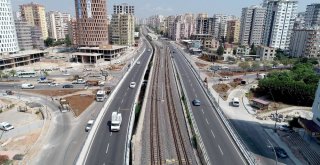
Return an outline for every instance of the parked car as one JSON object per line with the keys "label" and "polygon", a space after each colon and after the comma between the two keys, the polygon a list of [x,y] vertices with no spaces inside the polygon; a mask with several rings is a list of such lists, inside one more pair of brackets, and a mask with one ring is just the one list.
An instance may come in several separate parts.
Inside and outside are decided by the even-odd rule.
{"label": "parked car", "polygon": [[137,61],[137,64],[140,65],[140,61]]}
{"label": "parked car", "polygon": [[287,125],[277,125],[277,128],[282,131],[289,131],[292,129]]}
{"label": "parked car", "polygon": [[21,87],[23,89],[34,89],[34,85],[30,83],[24,83],[26,84],[22,84]]}
{"label": "parked car", "polygon": [[73,88],[73,85],[69,84],[66,84],[61,87],[63,88]]}
{"label": "parked car", "polygon": [[0,129],[5,131],[9,131],[10,130],[15,128],[10,124],[7,122],[1,122],[0,125]]}
{"label": "parked car", "polygon": [[5,94],[6,93],[8,95],[13,95],[14,94],[13,91],[9,90],[6,90]]}
{"label": "parked car", "polygon": [[226,76],[222,77],[218,80],[222,81],[226,81],[230,80],[230,77]]}
{"label": "parked car", "polygon": [[287,158],[288,156],[286,152],[283,148],[278,147],[274,147],[274,149],[276,153],[277,157],[282,158]]}
{"label": "parked car", "polygon": [[85,128],[86,133],[87,132],[90,131],[94,123],[94,120],[89,120],[87,123],[87,124]]}
{"label": "parked car", "polygon": [[200,106],[201,103],[199,99],[194,99],[192,102],[194,106]]}
{"label": "parked car", "polygon": [[48,83],[48,85],[54,87],[55,86],[59,86],[61,84],[53,82],[52,83]]}
{"label": "parked car", "polygon": [[136,84],[135,82],[131,82],[129,86],[131,88],[135,88]]}

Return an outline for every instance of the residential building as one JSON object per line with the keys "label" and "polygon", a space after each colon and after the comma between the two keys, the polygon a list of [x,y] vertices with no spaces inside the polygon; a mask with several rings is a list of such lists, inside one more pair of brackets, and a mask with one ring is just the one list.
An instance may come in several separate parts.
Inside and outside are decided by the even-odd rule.
{"label": "residential building", "polygon": [[30,26],[35,26],[39,27],[41,31],[42,37],[44,39],[48,38],[48,31],[45,12],[45,7],[42,5],[34,3],[30,3],[28,4],[20,5],[20,9],[21,15],[22,20],[26,21]]}
{"label": "residential building", "polygon": [[320,26],[320,3],[316,3],[308,5],[307,6],[305,14],[305,26],[308,27]]}
{"label": "residential building", "polygon": [[[313,121],[317,126],[318,130],[320,126],[320,81],[318,84],[318,87],[315,94],[315,97],[312,108],[313,117]],[[320,134],[319,134],[320,132],[318,132],[318,137]]]}
{"label": "residential building", "polygon": [[[211,30],[211,34],[212,34],[218,38],[215,38],[221,40],[221,39],[225,40],[226,39],[227,29],[227,21],[232,20],[238,19],[237,18],[237,17],[232,15],[216,14],[213,17]],[[218,31],[216,31],[217,29],[215,28],[218,28]]]}
{"label": "residential building", "polygon": [[68,22],[69,22],[71,18],[70,14],[66,13],[62,13],[57,11],[49,11],[51,12],[47,12],[46,16],[47,20],[48,30],[49,37],[52,38],[56,40],[62,40],[66,38],[66,35],[68,35]]}
{"label": "residential building", "polygon": [[122,45],[126,45],[130,46],[134,45],[135,42],[134,37],[134,16],[131,14],[119,13],[121,14],[113,14],[110,26],[111,26],[111,40],[113,44]]}
{"label": "residential building", "polygon": [[77,23],[77,42],[78,46],[85,46],[94,47],[98,46],[102,44],[108,43],[108,26],[107,11],[106,0],[93,1],[91,0],[75,0],[75,7]]}
{"label": "residential building", "polygon": [[261,45],[260,45],[258,46],[257,47],[256,53],[260,58],[260,60],[265,61],[263,60],[271,61],[275,58],[276,52],[276,48],[269,47]]}
{"label": "residential building", "polygon": [[250,50],[252,49],[248,46],[240,46],[238,47],[237,47],[236,51],[236,55],[241,56],[250,55]]}
{"label": "residential building", "polygon": [[121,3],[123,4],[115,5],[113,6],[113,10],[114,10],[113,14],[119,14],[123,13],[128,14],[133,14],[134,16],[134,6],[129,5],[126,3]]}
{"label": "residential building", "polygon": [[16,52],[19,51],[17,36],[16,32],[15,25],[13,17],[13,13],[11,4],[11,0],[8,0],[4,1],[0,1],[0,11],[1,16],[0,33],[0,58],[1,56],[2,55],[11,54]]}
{"label": "residential building", "polygon": [[31,32],[32,42],[33,48],[38,49],[43,49],[45,48],[44,41],[42,34],[42,29],[41,31],[40,27],[36,26],[32,26],[34,27],[31,27]]}
{"label": "residential building", "polygon": [[239,39],[240,27],[240,21],[238,20],[231,20],[227,21],[227,28],[226,41],[230,43],[239,43]]}
{"label": "residential building", "polygon": [[263,33],[264,29],[264,23],[266,11],[266,8],[259,6],[252,6],[250,7],[246,7],[242,9],[241,21],[240,30],[240,34],[239,41],[240,45],[252,45],[252,44],[256,45],[260,45],[262,42]]}
{"label": "residential building", "polygon": [[172,40],[174,33],[174,24],[176,17],[177,16],[168,16],[166,20],[167,21],[166,26],[167,24],[168,34],[168,38],[171,38]]}
{"label": "residential building", "polygon": [[263,38],[263,43],[265,46],[283,49],[284,50],[288,50],[290,45],[290,41],[291,35],[293,29],[295,18],[296,18],[297,6],[298,1],[294,0],[269,0],[268,2],[266,15],[265,22],[265,26]]}
{"label": "residential building", "polygon": [[300,12],[297,14],[297,18],[296,16],[295,20],[293,29],[301,29],[305,27],[305,12]]}
{"label": "residential building", "polygon": [[76,35],[77,31],[77,22],[75,18],[72,18],[69,22],[68,28],[68,32],[71,42],[72,45],[75,46],[77,45],[77,33]]}
{"label": "residential building", "polygon": [[15,24],[16,30],[17,35],[18,43],[20,50],[32,50],[33,48],[32,38],[31,31],[32,26],[28,25],[28,23],[22,20],[15,20]]}
{"label": "residential building", "polygon": [[202,13],[198,14],[198,15],[196,19],[196,28],[195,33],[198,34],[208,34],[213,35],[213,18],[207,17],[209,16],[205,13]]}
{"label": "residential building", "polygon": [[320,27],[309,27],[307,28],[299,29],[295,29],[293,32],[291,39],[290,50],[290,55],[294,57],[309,57],[320,58]]}

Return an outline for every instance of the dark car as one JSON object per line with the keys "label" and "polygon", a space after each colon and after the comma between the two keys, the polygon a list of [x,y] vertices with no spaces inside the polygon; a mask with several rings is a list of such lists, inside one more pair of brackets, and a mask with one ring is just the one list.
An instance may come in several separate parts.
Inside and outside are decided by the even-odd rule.
{"label": "dark car", "polygon": [[287,158],[288,156],[285,150],[279,147],[275,147],[274,149],[276,153],[277,157],[282,158]]}
{"label": "dark car", "polygon": [[66,84],[61,87],[63,88],[73,88],[73,85],[69,84]]}
{"label": "dark car", "polygon": [[200,106],[200,102],[201,104],[200,100],[196,99],[195,98],[192,102],[194,106]]}

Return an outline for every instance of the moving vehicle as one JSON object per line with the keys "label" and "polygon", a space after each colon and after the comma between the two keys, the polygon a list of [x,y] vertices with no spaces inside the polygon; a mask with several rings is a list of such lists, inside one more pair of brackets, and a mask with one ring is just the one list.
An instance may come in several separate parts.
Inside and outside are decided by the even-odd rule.
{"label": "moving vehicle", "polygon": [[78,80],[74,80],[73,79],[72,84],[85,84],[87,82],[82,79],[76,79]]}
{"label": "moving vehicle", "polygon": [[226,76],[225,76],[221,78],[220,77],[220,81],[225,81],[230,80],[230,77]]}
{"label": "moving vehicle", "polygon": [[194,106],[200,106],[201,103],[199,99],[194,99],[192,102]]}
{"label": "moving vehicle", "polygon": [[70,107],[69,103],[66,99],[62,98],[60,98],[59,103],[60,101],[60,105],[59,108],[61,112],[66,112],[70,111]]}
{"label": "moving vehicle", "polygon": [[59,83],[51,82],[52,83],[48,83],[48,85],[54,87],[55,86],[59,86],[60,84]]}
{"label": "moving vehicle", "polygon": [[148,52],[152,51],[150,50],[152,49],[148,49]]}
{"label": "moving vehicle", "polygon": [[63,88],[73,88],[73,85],[69,84],[66,84],[61,87]]}
{"label": "moving vehicle", "polygon": [[87,123],[87,124],[85,128],[86,133],[87,132],[90,131],[94,123],[94,120],[89,120]]}
{"label": "moving vehicle", "polygon": [[135,88],[136,84],[135,82],[131,82],[129,86],[131,88]]}
{"label": "moving vehicle", "polygon": [[277,157],[282,158],[287,158],[288,156],[286,152],[283,148],[278,147],[274,147],[274,149],[276,153]]}
{"label": "moving vehicle", "polygon": [[238,97],[234,97],[232,100],[232,105],[236,107],[239,107],[240,103],[239,98]]}
{"label": "moving vehicle", "polygon": [[8,95],[13,95],[14,93],[14,92],[10,90],[6,90],[5,93]]}
{"label": "moving vehicle", "polygon": [[98,90],[96,94],[96,101],[99,102],[103,102],[105,100],[106,96],[106,91],[102,90]]}
{"label": "moving vehicle", "polygon": [[34,71],[19,71],[19,73],[18,71],[16,75],[20,78],[27,78],[36,77],[36,72]]}
{"label": "moving vehicle", "polygon": [[86,83],[87,86],[98,86],[99,85],[99,81],[97,80],[87,80]]}
{"label": "moving vehicle", "polygon": [[140,61],[137,61],[137,64],[140,65]]}
{"label": "moving vehicle", "polygon": [[0,125],[0,129],[5,131],[9,131],[10,130],[15,128],[10,124],[7,122],[1,122]]}
{"label": "moving vehicle", "polygon": [[25,83],[21,85],[21,89],[34,89],[34,85],[30,83]]}
{"label": "moving vehicle", "polygon": [[112,112],[111,128],[111,131],[120,131],[121,121],[122,123],[122,117],[121,113],[116,112]]}

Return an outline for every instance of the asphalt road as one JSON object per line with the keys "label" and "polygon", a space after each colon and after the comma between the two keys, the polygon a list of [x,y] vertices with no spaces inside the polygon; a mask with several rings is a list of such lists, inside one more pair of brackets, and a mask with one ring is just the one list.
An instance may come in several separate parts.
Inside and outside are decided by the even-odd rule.
{"label": "asphalt road", "polygon": [[[119,90],[116,94],[114,98],[111,102],[106,113],[103,118],[94,137],[92,144],[88,152],[87,158],[85,164],[91,165],[96,164],[106,165],[110,164],[114,165],[119,164],[124,164],[125,145],[126,141],[127,133],[129,122],[130,113],[133,105],[136,93],[139,89],[138,90],[138,86],[143,75],[143,72],[148,63],[149,58],[152,52],[146,51],[149,49],[153,49],[147,44],[146,50],[138,60],[142,63],[140,65],[136,64],[133,67],[131,71],[125,79]],[[118,132],[111,132],[110,129],[111,115],[113,111],[119,111],[122,115],[122,119],[121,130]],[[136,88],[133,89],[129,88],[129,83],[135,81],[137,84]]]}
{"label": "asphalt road", "polygon": [[[225,127],[219,117],[214,107],[212,107],[207,97],[197,81],[195,76],[187,64],[185,59],[181,53],[176,49],[170,45],[171,50],[174,50],[173,57],[178,69],[180,73],[180,77],[186,89],[186,94],[192,106],[192,111],[202,139],[209,158],[211,164],[246,164],[246,162],[229,136]],[[201,101],[201,106],[193,106],[191,101],[197,98]]]}

